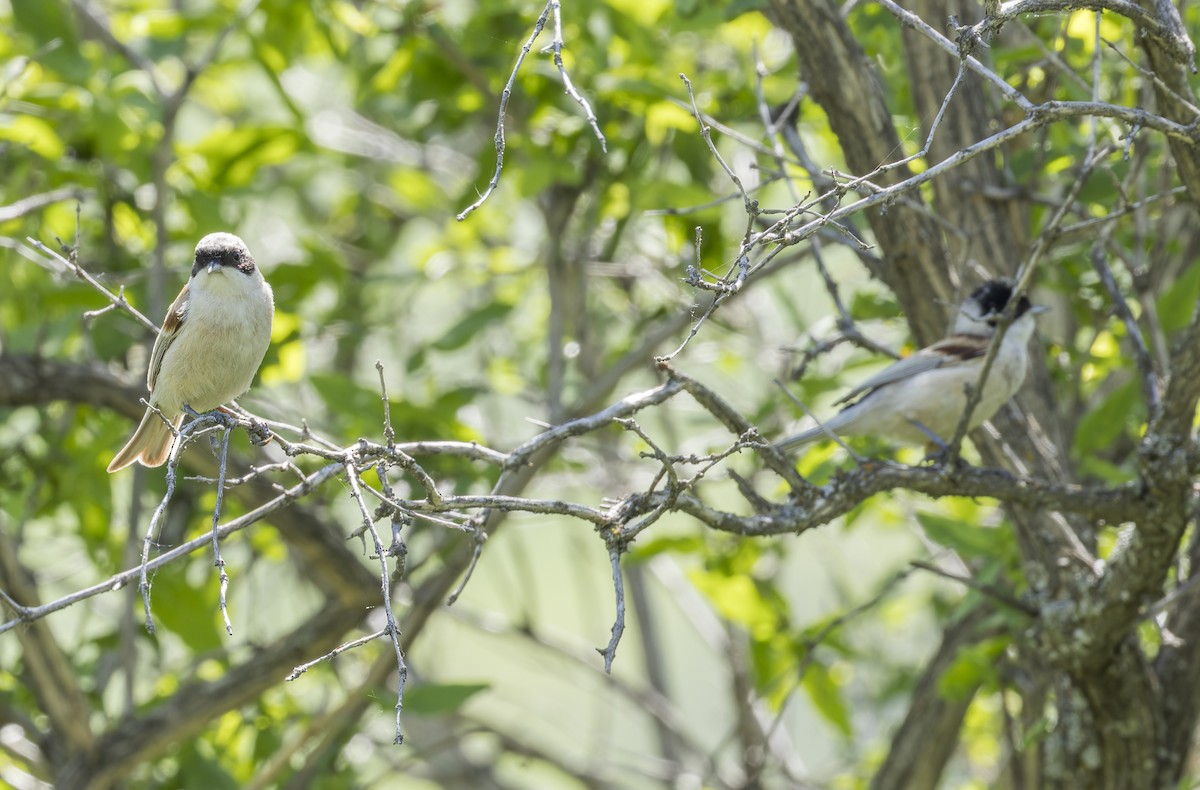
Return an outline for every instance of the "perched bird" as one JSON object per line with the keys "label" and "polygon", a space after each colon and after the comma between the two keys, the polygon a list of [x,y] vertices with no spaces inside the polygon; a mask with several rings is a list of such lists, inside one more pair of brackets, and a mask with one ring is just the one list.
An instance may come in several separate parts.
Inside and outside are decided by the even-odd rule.
{"label": "perched bird", "polygon": [[[953,334],[893,364],[848,392],[837,404],[849,403],[836,415],[817,426],[780,441],[777,445],[784,452],[833,434],[844,436],[874,435],[908,444],[940,444],[950,440],[967,405],[967,387],[978,383],[983,363],[1001,316],[1013,295],[1013,285],[1003,280],[989,280],[973,292],[961,307]],[[1001,341],[979,401],[969,420],[969,430],[991,418],[1019,389],[1026,375],[1029,341],[1034,331],[1036,315],[1047,308],[1033,305],[1022,295],[1016,306],[1013,321]]]}
{"label": "perched bird", "polygon": [[242,239],[232,234],[220,232],[207,235],[196,246],[191,276],[168,311],[152,350],[147,379],[150,394],[148,401],[161,415],[148,408],[132,438],[107,467],[110,474],[137,461],[150,468],[162,465],[168,457],[174,436],[163,417],[179,428],[185,406],[197,412],[211,411],[244,393],[249,387],[269,347],[274,310],[273,295]]}

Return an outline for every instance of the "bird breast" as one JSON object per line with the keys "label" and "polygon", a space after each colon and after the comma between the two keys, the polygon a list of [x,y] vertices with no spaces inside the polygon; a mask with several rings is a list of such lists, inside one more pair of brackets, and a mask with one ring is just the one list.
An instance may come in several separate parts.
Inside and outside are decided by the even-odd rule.
{"label": "bird breast", "polygon": [[182,325],[164,354],[151,401],[171,417],[180,413],[184,404],[199,412],[211,410],[239,396],[248,389],[269,345],[273,312],[273,301],[270,289],[263,280],[229,269],[210,274],[202,271],[189,288],[189,301]]}

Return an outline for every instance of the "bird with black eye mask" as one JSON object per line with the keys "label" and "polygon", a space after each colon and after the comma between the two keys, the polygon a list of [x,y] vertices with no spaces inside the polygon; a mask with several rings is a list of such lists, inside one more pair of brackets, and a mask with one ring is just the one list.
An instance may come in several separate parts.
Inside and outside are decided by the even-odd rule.
{"label": "bird with black eye mask", "polygon": [[[818,425],[777,442],[777,447],[785,452],[834,434],[841,436],[875,436],[907,444],[939,444],[950,440],[968,403],[968,386],[976,386],[987,354],[1001,317],[1013,296],[1013,284],[1003,280],[989,280],[974,291],[962,305],[951,335],[898,361],[855,387],[836,403],[847,404],[839,413]],[[1028,363],[1028,344],[1034,332],[1036,316],[1047,308],[1032,305],[1023,294],[1015,305],[1012,322],[1002,338],[980,398],[970,418],[968,429],[973,429],[992,417],[1022,387]]]}
{"label": "bird with black eye mask", "polygon": [[231,233],[212,233],[201,239],[196,248],[191,276],[168,311],[152,350],[147,379],[150,405],[131,439],[109,464],[108,471],[113,473],[137,461],[150,468],[162,465],[170,454],[175,430],[181,424],[185,406],[199,413],[216,409],[247,391],[269,347],[274,310],[273,294],[243,241]]}

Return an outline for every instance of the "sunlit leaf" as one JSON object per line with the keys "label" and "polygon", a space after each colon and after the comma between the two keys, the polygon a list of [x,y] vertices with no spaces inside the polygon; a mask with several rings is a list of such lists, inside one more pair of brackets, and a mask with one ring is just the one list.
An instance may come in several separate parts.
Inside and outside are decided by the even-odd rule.
{"label": "sunlit leaf", "polygon": [[749,628],[752,633],[773,628],[778,619],[776,612],[766,602],[752,579],[742,574],[732,575],[716,572],[695,570],[688,573],[688,578],[705,596],[721,616]]}

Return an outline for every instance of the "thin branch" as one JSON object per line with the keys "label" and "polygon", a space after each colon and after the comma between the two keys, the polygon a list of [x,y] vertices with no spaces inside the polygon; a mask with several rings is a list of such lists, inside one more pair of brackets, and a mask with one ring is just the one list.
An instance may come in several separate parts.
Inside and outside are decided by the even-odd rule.
{"label": "thin branch", "polygon": [[[767,511],[744,515],[717,509],[686,493],[676,495],[674,510],[689,514],[712,529],[747,536],[797,534],[824,525],[849,512],[876,494],[901,489],[937,498],[949,496],[972,498],[982,497],[1019,505],[1034,510],[1052,510],[1115,523],[1137,519],[1145,513],[1145,491],[1139,481],[1108,487],[1057,483],[1013,474],[1005,469],[974,467],[909,466],[873,458],[870,464],[841,474],[825,485],[816,487],[799,502],[776,504]],[[657,492],[649,497],[639,494],[627,497],[618,506],[625,508],[627,520],[652,511],[668,496],[668,492]],[[622,529],[622,537],[628,540],[637,535],[632,523]]]}
{"label": "thin branch", "polygon": [[70,199],[81,201],[91,195],[91,190],[74,187],[66,187],[31,196],[0,207],[0,223],[4,223],[27,215],[47,206]]}
{"label": "thin branch", "polygon": [[584,110],[586,118],[601,146],[602,151],[607,153],[607,143],[590,104],[578,91],[573,84],[565,68],[562,56],[563,41],[560,4],[560,0],[550,0],[554,22],[554,35],[550,48],[553,54],[553,60],[559,72],[566,93]]}
{"label": "thin branch", "polygon": [[598,650],[603,657],[605,672],[611,674],[612,664],[615,658],[616,650],[624,631],[625,625],[625,597],[623,579],[620,566],[621,544],[619,540],[608,539],[608,547],[616,600],[616,613],[609,643],[605,648]]}
{"label": "thin branch", "polygon": [[469,563],[458,584],[446,599],[446,606],[453,606],[462,594],[473,575],[482,553],[482,549],[487,537],[484,527],[484,519],[478,517],[475,521],[473,548]]}
{"label": "thin branch", "polygon": [[221,435],[219,457],[219,467],[216,491],[216,501],[214,507],[212,519],[212,544],[214,556],[214,566],[219,570],[219,606],[228,636],[232,636],[233,632],[227,606],[227,593],[229,578],[226,569],[226,564],[221,555],[218,537],[218,526],[221,514],[224,494],[228,448],[231,426],[225,425],[222,430]]}
{"label": "thin branch", "polygon": [[[1129,0],[1008,0],[996,4],[992,13],[972,28],[976,31],[997,30],[1004,24],[1023,15],[1035,15],[1078,10],[1108,11],[1128,18],[1144,32],[1159,42],[1167,51],[1194,71],[1195,48],[1177,13],[1171,18],[1163,20],[1147,8]],[[1158,11],[1162,6],[1156,3],[1153,8]]]}
{"label": "thin branch", "polygon": [[678,75],[685,85],[693,112],[699,123],[702,137],[713,156],[729,178],[734,184],[738,192],[742,197],[746,213],[750,217],[755,216],[758,212],[757,204],[749,197],[741,180],[724,159],[714,144],[708,127],[704,120],[696,101],[691,82],[685,74],[681,73]]}
{"label": "thin branch", "polygon": [[[957,58],[961,57],[960,47],[927,23],[917,14],[902,7],[893,0],[875,0],[880,6],[895,16],[905,25],[919,31],[947,53]],[[1032,110],[1033,104],[991,69],[984,65],[976,58],[969,55],[962,60],[970,70],[985,80],[1005,97],[1027,111]]]}
{"label": "thin branch", "polygon": [[918,560],[912,560],[910,565],[964,585],[1004,605],[1030,617],[1035,618],[1040,616],[1040,611],[1032,605],[1020,600],[1009,593],[991,584],[981,582],[971,577],[959,575],[946,571],[934,564]]}
{"label": "thin branch", "polygon": [[366,644],[388,634],[390,628],[385,628],[357,639],[346,642],[334,648],[326,654],[297,666],[285,679],[289,682],[297,679],[311,668],[322,662],[330,661],[338,655]]}
{"label": "thin branch", "polygon": [[1137,366],[1141,378],[1142,394],[1149,412],[1148,421],[1152,422],[1156,420],[1161,409],[1161,393],[1156,369],[1140,327],[1133,315],[1128,303],[1117,284],[1108,263],[1106,248],[1110,235],[1110,227],[1106,229],[1093,245],[1090,256],[1092,263],[1113,303],[1114,309],[1126,328],[1126,334],[1132,345]]}
{"label": "thin branch", "polygon": [[463,221],[486,201],[498,186],[504,162],[505,148],[505,118],[508,104],[512,94],[516,77],[526,57],[532,49],[534,43],[544,28],[552,13],[554,17],[554,38],[547,49],[552,50],[555,64],[559,71],[566,92],[584,110],[587,119],[601,145],[602,150],[607,151],[606,140],[600,129],[595,115],[586,99],[576,90],[567,73],[561,56],[562,43],[560,0],[549,0],[536,22],[532,33],[521,49],[500,98],[494,144],[496,155],[496,165],[490,181],[477,200],[456,216],[457,221]]}
{"label": "thin branch", "polygon": [[[117,294],[111,291],[77,263],[52,250],[40,241],[28,236],[25,241],[29,246],[41,253],[59,266],[83,280],[94,289],[108,298],[113,305],[129,314],[157,336],[160,330],[159,326],[129,304],[124,295],[123,286]],[[30,256],[32,260],[45,266],[45,261]]]}
{"label": "thin branch", "polygon": [[[179,429],[160,411],[144,400],[146,406],[165,422],[175,436],[167,463],[166,492],[154,511],[143,542],[139,588],[141,593],[147,632],[154,635],[155,629],[151,612],[151,584],[148,577],[150,550],[158,536],[167,507],[174,495],[179,461],[182,452],[193,439],[207,432],[206,428],[214,427],[224,429],[224,443],[227,448],[228,434],[234,418],[218,410],[196,415]],[[232,634],[232,628],[228,618],[225,600],[228,578],[219,551],[217,522],[219,518],[224,487],[219,486],[213,519],[212,542],[215,556],[214,563],[220,572],[220,605],[227,630]],[[223,481],[224,476],[225,454],[221,454],[218,482]]]}
{"label": "thin branch", "polygon": [[798,396],[791,392],[781,380],[775,379],[773,383],[797,406],[811,419],[820,427],[825,436],[837,444],[861,467],[867,460],[847,444],[842,437],[825,425]]}
{"label": "thin branch", "polygon": [[399,629],[392,610],[390,574],[387,562],[389,554],[384,548],[360,487],[360,471],[348,459],[344,464],[347,482],[353,497],[358,505],[363,522],[372,539],[376,558],[380,565],[380,582],[382,599],[387,623],[385,630],[390,636],[395,653],[399,678],[395,714],[395,726],[394,743],[398,745],[403,743],[402,722],[403,698],[407,673],[407,667],[399,640]]}
{"label": "thin branch", "polygon": [[953,464],[958,457],[972,416],[980,401],[994,362],[1008,329],[1016,318],[1016,310],[1021,298],[1029,288],[1034,273],[1045,251],[1056,236],[1059,226],[1097,164],[1110,150],[1107,146],[1085,160],[1067,195],[1039,235],[1029,255],[1021,266],[1009,301],[1000,317],[983,362],[978,379],[970,388],[966,405],[945,452],[946,461]]}
{"label": "thin branch", "polygon": [[[722,423],[732,433],[740,437],[758,430],[723,398],[694,379],[664,362],[659,362],[660,367],[670,376],[670,383],[677,383],[685,388],[694,400]],[[799,474],[789,458],[771,444],[763,442],[761,451],[768,467],[786,481],[797,494],[807,497],[816,495],[816,488]]]}
{"label": "thin branch", "polygon": [[[95,596],[120,590],[132,581],[143,578],[148,571],[154,571],[185,557],[202,548],[211,544],[211,536],[207,534],[193,539],[161,554],[145,563],[113,575],[104,581],[72,593],[49,603],[34,607],[14,607],[19,617],[0,625],[0,635],[24,623],[34,622],[48,615]],[[218,528],[218,540],[254,524],[311,492],[336,474],[342,466],[330,464],[307,476],[303,481],[246,514]]]}
{"label": "thin branch", "polygon": [[554,0],[550,0],[537,20],[530,36],[521,49],[500,98],[494,144],[496,156],[496,164],[492,177],[484,191],[477,200],[457,215],[456,219],[460,222],[481,206],[498,186],[504,160],[506,142],[504,126],[508,103],[511,97],[517,74],[525,58],[532,49],[534,42],[542,31],[549,17]]}
{"label": "thin branch", "polygon": [[388,449],[394,451],[395,449],[395,433],[391,423],[390,406],[390,401],[388,396],[383,364],[381,360],[377,360],[375,364],[379,377],[381,393],[381,398],[383,406],[384,428],[384,436]]}
{"label": "thin branch", "polygon": [[1058,239],[1062,241],[1073,240],[1075,236],[1089,233],[1098,226],[1104,225],[1134,213],[1143,208],[1159,201],[1166,200],[1187,194],[1187,186],[1179,186],[1174,188],[1148,196],[1140,200],[1124,203],[1119,208],[1101,216],[1087,218],[1074,223],[1062,226],[1058,232]]}

